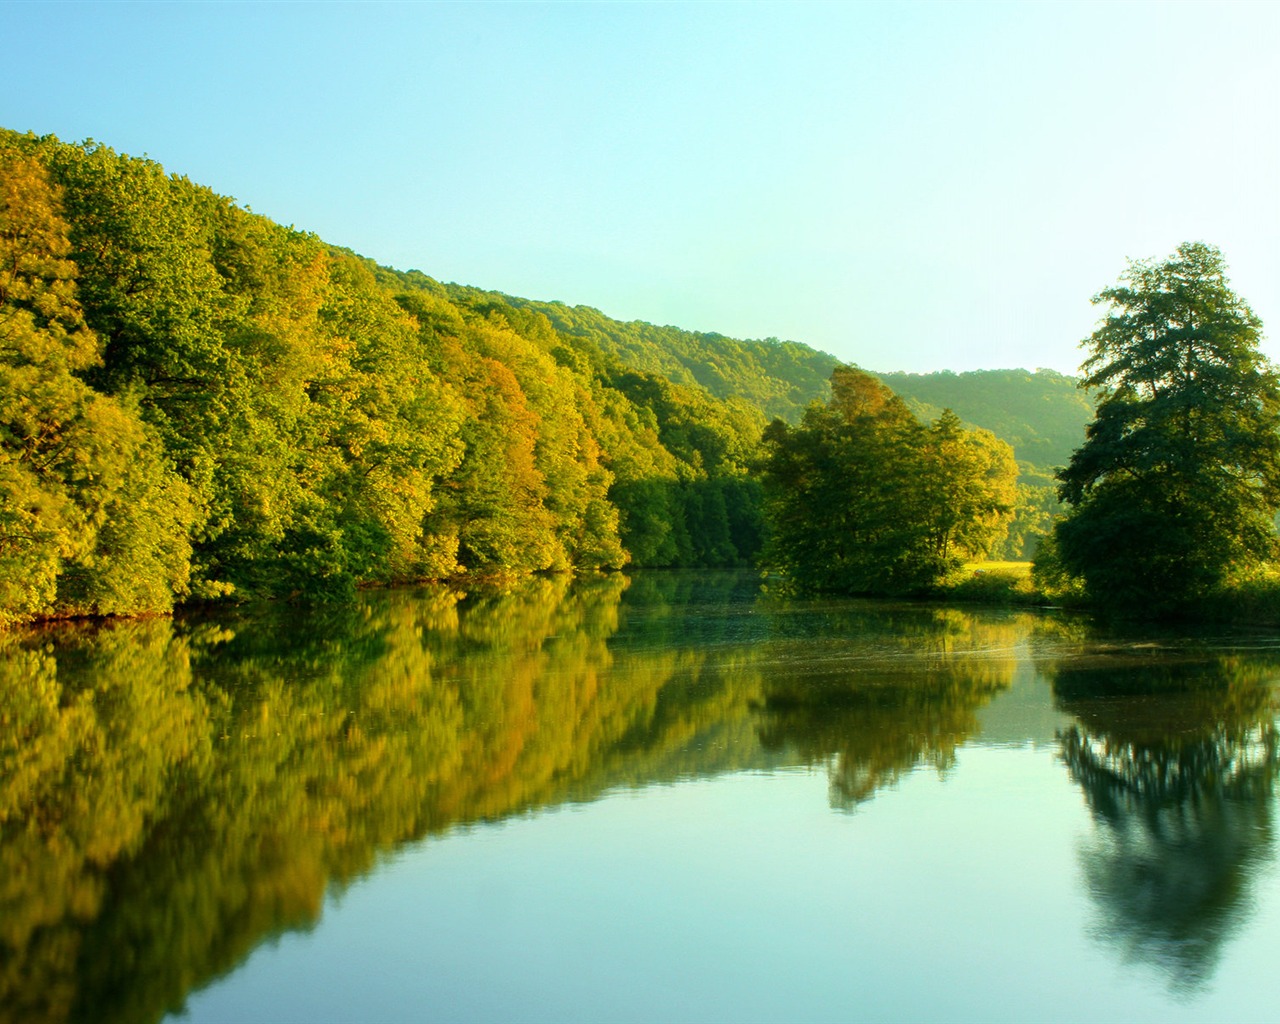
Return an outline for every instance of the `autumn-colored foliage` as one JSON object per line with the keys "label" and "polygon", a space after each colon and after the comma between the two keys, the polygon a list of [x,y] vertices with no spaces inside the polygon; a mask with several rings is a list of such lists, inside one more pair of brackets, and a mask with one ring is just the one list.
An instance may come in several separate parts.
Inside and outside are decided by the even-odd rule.
{"label": "autumn-colored foliage", "polygon": [[124,157],[105,147],[0,132],[0,624],[51,616],[165,611],[182,600],[255,595],[339,597],[361,584],[633,565],[742,565],[760,546],[758,504],[748,470],[765,417],[749,402],[716,398],[695,382],[680,384],[601,355],[586,336],[567,334],[542,314],[480,292],[444,288],[420,274],[397,275],[307,234],[279,226],[148,161]]}

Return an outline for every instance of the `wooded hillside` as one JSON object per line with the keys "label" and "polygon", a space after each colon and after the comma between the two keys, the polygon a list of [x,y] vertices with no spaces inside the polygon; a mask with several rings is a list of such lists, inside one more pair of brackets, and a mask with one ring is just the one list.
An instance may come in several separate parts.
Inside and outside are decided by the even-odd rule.
{"label": "wooded hillside", "polygon": [[926,374],[880,373],[875,375],[903,398],[920,419],[932,422],[948,407],[967,423],[987,429],[1012,446],[1020,463],[1051,474],[1055,468],[1067,465],[1073,451],[1083,443],[1085,426],[1093,416],[1093,407],[1075,379],[1051,370],[1004,369],[954,373],[946,371]]}
{"label": "wooded hillside", "polygon": [[418,271],[400,272],[379,266],[380,279],[394,289],[422,290],[471,308],[506,308],[543,316],[577,350],[597,360],[612,362],[689,387],[702,388],[719,400],[739,400],[763,412],[766,417],[795,421],[811,401],[824,400],[829,394],[829,376],[839,361],[833,356],[793,341],[733,339],[720,334],[695,332],[638,321],[620,322],[593,308],[532,300],[455,284],[443,284]]}
{"label": "wooded hillside", "polygon": [[[122,156],[105,147],[0,131],[0,623],[45,616],[166,611],[180,600],[252,595],[342,596],[361,584],[545,570],[750,564],[762,546],[758,462],[761,433],[773,416],[796,421],[812,401],[826,401],[834,358],[794,342],[746,341],[609,318],[595,309],[516,298],[391,269],[260,216],[147,160]],[[976,375],[940,376],[984,385],[945,399],[962,416],[1044,459],[1059,451],[1057,426],[1019,417],[1008,381]],[[1020,392],[1052,405],[1069,381],[1035,374]],[[941,394],[920,377],[901,384],[891,384],[924,403]]]}

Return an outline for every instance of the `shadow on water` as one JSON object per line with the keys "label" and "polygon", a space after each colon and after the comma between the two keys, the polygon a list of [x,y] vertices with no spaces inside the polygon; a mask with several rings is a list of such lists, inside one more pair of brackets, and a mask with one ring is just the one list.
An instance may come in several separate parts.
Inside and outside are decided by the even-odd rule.
{"label": "shadow on water", "polygon": [[1165,976],[1172,992],[1186,998],[1208,983],[1226,943],[1248,917],[1255,879],[1273,855],[1275,783],[1280,770],[1280,743],[1272,684],[1280,675],[1280,656],[1264,653],[1240,655],[1160,643],[1044,663],[1059,707],[1076,721],[1059,733],[1060,755],[1072,778],[1084,791],[1096,828],[1080,850],[1082,869],[1098,913],[1097,935],[1120,949],[1127,960],[1149,964]]}

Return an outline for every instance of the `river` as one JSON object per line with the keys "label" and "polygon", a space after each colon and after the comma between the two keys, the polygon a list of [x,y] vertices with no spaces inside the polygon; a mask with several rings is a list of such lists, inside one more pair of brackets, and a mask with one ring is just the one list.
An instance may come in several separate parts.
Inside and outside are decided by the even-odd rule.
{"label": "river", "polygon": [[276,605],[212,615],[54,628],[4,637],[0,674],[0,1022],[315,1021],[719,1021],[1274,1020],[1273,952],[1280,948],[1280,888],[1276,852],[1280,641],[1258,631],[1113,629],[1063,614],[854,601],[798,601],[766,593],[745,573],[644,573],[583,579],[543,578],[464,594],[443,588],[366,592],[354,604],[307,609]]}

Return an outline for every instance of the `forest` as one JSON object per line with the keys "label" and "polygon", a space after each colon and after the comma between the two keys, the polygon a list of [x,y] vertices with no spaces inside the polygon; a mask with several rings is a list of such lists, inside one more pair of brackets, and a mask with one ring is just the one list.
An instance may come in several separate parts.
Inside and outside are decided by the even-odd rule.
{"label": "forest", "polygon": [[[169,612],[177,603],[257,597],[339,598],[361,586],[542,571],[754,565],[766,550],[765,427],[796,423],[830,398],[835,359],[793,341],[745,340],[612,320],[594,309],[521,299],[392,269],[261,216],[148,160],[120,155],[104,145],[1,132],[0,148],[0,625],[48,617]],[[985,551],[1022,557],[1046,529],[1056,501],[1042,459],[1062,457],[1072,442],[1042,444],[1037,431],[1070,436],[1071,413],[1048,427],[1002,411],[998,428],[1027,446],[1016,493],[1002,497],[1001,527],[983,534]],[[983,427],[1001,404],[976,400],[946,420],[954,433]],[[1015,372],[1063,403],[1074,401],[1074,380]],[[904,392],[929,419],[949,397],[904,380]],[[1073,422],[1078,441],[1088,411]]]}

